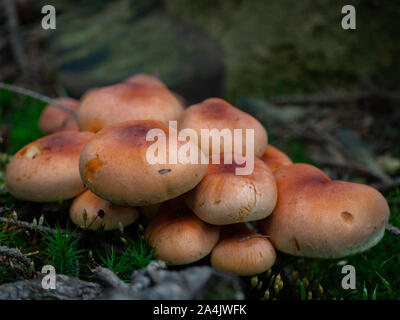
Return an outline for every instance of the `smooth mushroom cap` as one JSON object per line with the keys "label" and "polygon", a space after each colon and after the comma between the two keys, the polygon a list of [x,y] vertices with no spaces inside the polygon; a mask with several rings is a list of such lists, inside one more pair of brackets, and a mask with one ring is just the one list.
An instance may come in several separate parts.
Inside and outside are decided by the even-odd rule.
{"label": "smooth mushroom cap", "polygon": [[389,217],[389,207],[384,197],[376,190],[366,185],[341,181],[332,180],[316,167],[306,164],[294,164],[278,169],[275,174],[278,190],[278,203],[272,215],[266,219],[259,222],[259,228],[264,234],[268,235],[275,248],[286,253],[299,256],[322,258],[337,258],[361,252],[368,249],[377,244],[384,234],[385,226]]}
{"label": "smooth mushroom cap", "polygon": [[262,273],[271,268],[275,262],[276,258],[276,253],[270,241],[260,234],[253,231],[244,224],[236,224],[222,227],[220,239],[211,254],[211,265],[215,268],[241,276],[247,276]]}
{"label": "smooth mushroom cap", "polygon": [[277,190],[274,176],[265,163],[258,158],[254,158],[254,169],[252,173],[248,175],[236,175],[236,168],[245,166],[235,163],[234,158],[231,164],[224,164],[223,156],[219,164],[212,164],[210,159],[209,167],[206,175],[200,183],[190,192],[186,196],[186,202],[189,208],[201,219],[211,224],[221,225],[260,220],[268,216],[273,210],[276,204],[277,198]]}
{"label": "smooth mushroom cap", "polygon": [[161,87],[166,88],[165,84],[158,78],[154,76],[146,74],[135,74],[135,75],[128,78],[123,81],[125,82],[139,84],[143,84],[149,86],[157,87]]}
{"label": "smooth mushroom cap", "polygon": [[70,207],[70,217],[73,223],[84,229],[96,230],[103,226],[105,230],[119,229],[120,225],[125,226],[132,224],[138,219],[139,215],[138,210],[133,207],[120,206],[98,197],[89,190],[87,190],[75,198]]}
{"label": "smooth mushroom cap", "polygon": [[107,126],[129,120],[156,120],[168,125],[168,121],[179,119],[183,109],[181,104],[169,90],[165,87],[137,81],[138,82],[126,82],[88,91],[81,100],[78,113],[78,121],[80,129],[95,132]]}
{"label": "smooth mushroom cap", "polygon": [[[162,202],[176,197],[192,189],[201,181],[207,170],[207,164],[179,163],[169,164],[169,128],[159,121],[129,121],[106,127],[95,134],[85,147],[80,157],[80,171],[82,179],[89,189],[100,197],[116,204],[134,206],[145,206]],[[165,144],[160,144],[166,147],[167,154],[166,159],[167,164],[151,163],[147,159],[146,154],[151,146],[158,141],[146,141],[146,135],[150,129],[158,129],[166,135]],[[187,143],[193,144],[193,142],[178,142],[178,147]],[[201,155],[197,145],[193,145]]]}
{"label": "smooth mushroom cap", "polygon": [[87,142],[94,134],[90,132],[62,131],[39,139],[30,143],[17,152],[12,158],[7,167],[6,174],[6,182],[9,192],[15,197],[19,199],[36,202],[49,202],[66,200],[75,197],[85,189],[79,174],[79,160],[80,154],[84,146]]}
{"label": "smooth mushroom cap", "polygon": [[[39,126],[40,130],[44,133],[52,133],[71,130],[79,131],[77,120],[73,114],[56,107],[50,104],[45,107],[42,112],[39,121]],[[79,101],[75,99],[69,98],[59,98],[54,100],[55,101],[73,110],[77,110],[79,106]]]}
{"label": "smooth mushroom cap", "polygon": [[[245,154],[246,150],[246,129],[254,129],[254,155],[261,156],[267,147],[268,139],[266,130],[257,119],[233,106],[224,100],[217,98],[210,98],[198,104],[193,105],[187,108],[182,114],[179,125],[181,129],[190,128],[195,130],[200,138],[202,129],[216,129],[220,131],[223,129],[229,129],[233,138],[233,129],[242,129],[242,153]],[[232,143],[229,149],[225,150],[224,142],[221,138],[220,152],[241,152],[235,149]],[[202,149],[205,154],[211,155],[212,149],[212,140],[210,136],[209,143],[209,147],[202,145]],[[219,136],[214,135],[215,139]]]}
{"label": "smooth mushroom cap", "polygon": [[265,162],[272,172],[274,172],[281,167],[293,164],[293,163],[289,157],[284,153],[280,150],[275,147],[268,145],[265,151],[261,157],[261,159]]}
{"label": "smooth mushroom cap", "polygon": [[[165,84],[158,78],[154,76],[146,74],[137,74],[133,76],[128,78],[123,82],[140,84],[144,84],[148,86],[159,87],[167,88]],[[186,99],[179,94],[175,92],[171,91],[171,92],[175,97],[184,109],[187,105],[187,103]]]}
{"label": "smooth mushroom cap", "polygon": [[219,227],[207,224],[198,218],[191,212],[187,209],[174,209],[172,210],[166,210],[158,215],[150,224],[146,231],[145,236],[151,246],[155,248],[155,256],[159,259],[163,260],[170,265],[176,265],[189,264],[201,259],[210,253],[218,241],[219,237]]}

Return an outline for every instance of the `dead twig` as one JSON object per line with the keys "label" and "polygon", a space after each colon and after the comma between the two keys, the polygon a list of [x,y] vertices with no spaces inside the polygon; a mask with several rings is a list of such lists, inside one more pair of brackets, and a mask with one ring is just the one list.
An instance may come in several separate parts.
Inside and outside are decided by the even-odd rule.
{"label": "dead twig", "polygon": [[24,50],[24,46],[20,35],[19,26],[18,16],[16,8],[16,0],[3,0],[3,5],[7,18],[8,27],[10,35],[10,41],[13,54],[17,65],[20,70],[25,74],[28,70],[29,65],[27,57]]}
{"label": "dead twig", "polygon": [[387,224],[386,229],[388,231],[394,235],[399,236],[400,236],[400,229],[390,224]]}
{"label": "dead twig", "polygon": [[55,107],[72,114],[72,115],[76,117],[76,111],[72,109],[71,109],[64,105],[47,96],[44,95],[25,88],[0,82],[0,89],[4,89],[9,90],[16,93],[32,97],[32,98],[45,102],[54,106]]}
{"label": "dead twig", "polygon": [[380,99],[391,100],[396,102],[400,101],[400,95],[396,93],[388,92],[379,90],[373,91],[364,91],[345,93],[338,92],[326,93],[306,94],[302,94],[278,97],[268,99],[274,104],[279,105],[303,105],[338,104],[353,103],[368,99]]}
{"label": "dead twig", "polygon": [[316,159],[317,163],[322,166],[333,167],[347,169],[359,172],[360,173],[379,180],[382,181],[384,180],[381,174],[372,171],[366,168],[358,163],[352,162],[350,161],[340,162],[330,159]]}
{"label": "dead twig", "polygon": [[[5,217],[0,217],[0,223],[7,223],[8,225],[15,226],[34,231],[37,231],[45,233],[51,233],[58,232],[54,229],[49,227],[43,226],[35,225],[32,223],[26,221],[16,220],[16,222],[13,218]],[[73,235],[73,237],[80,238],[85,238],[86,234],[84,232],[77,230]],[[62,229],[61,231],[64,235],[68,233],[67,231]]]}
{"label": "dead twig", "polygon": [[384,182],[372,184],[371,186],[379,190],[383,193],[389,192],[390,190],[399,186],[400,186],[400,177],[396,177],[389,182]]}
{"label": "dead twig", "polygon": [[105,287],[114,289],[125,290],[129,290],[129,285],[121,280],[113,271],[107,268],[101,267],[99,266],[94,269],[94,273],[98,279]]}
{"label": "dead twig", "polygon": [[19,274],[23,275],[25,277],[31,277],[34,272],[33,266],[31,260],[23,254],[17,249],[11,248],[6,247],[8,246],[0,246],[0,264],[9,266],[13,269]]}

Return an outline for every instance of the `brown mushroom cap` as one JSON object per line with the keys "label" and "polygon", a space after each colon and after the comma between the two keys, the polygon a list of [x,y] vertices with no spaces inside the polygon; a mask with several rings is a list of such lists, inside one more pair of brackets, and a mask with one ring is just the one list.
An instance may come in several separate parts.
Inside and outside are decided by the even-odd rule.
{"label": "brown mushroom cap", "polygon": [[[152,164],[147,161],[146,154],[153,141],[146,141],[147,132],[152,129],[160,129],[165,133],[167,154],[169,147],[169,128],[160,122],[148,120],[144,121],[129,121],[106,127],[99,131],[88,143],[83,150],[80,161],[80,171],[82,179],[91,191],[100,197],[114,203],[133,206],[145,206],[165,201],[174,198],[195,187],[207,172],[207,164],[195,164],[189,163],[183,164],[179,162],[175,164]],[[178,147],[184,144],[193,142],[178,142]],[[201,152],[195,144],[196,149]]]}
{"label": "brown mushroom cap", "polygon": [[258,158],[254,158],[254,171],[249,175],[236,175],[235,170],[243,165],[236,164],[233,158],[232,164],[224,164],[223,156],[219,164],[212,164],[210,159],[209,167],[206,175],[200,183],[192,191],[187,194],[186,202],[189,208],[201,219],[211,224],[220,225],[259,220],[268,216],[273,210],[276,204],[277,198],[277,190],[274,176],[265,163]]}
{"label": "brown mushroom cap", "polygon": [[276,253],[270,241],[260,234],[253,231],[244,224],[236,224],[222,227],[220,239],[211,254],[211,265],[215,268],[241,276],[247,276],[261,273],[270,269],[275,262],[276,258]]}
{"label": "brown mushroom cap", "polygon": [[265,162],[272,172],[274,172],[281,167],[284,166],[293,164],[293,163],[289,157],[284,153],[280,150],[275,147],[268,145],[264,153],[261,157],[261,159]]}
{"label": "brown mushroom cap", "polygon": [[89,190],[87,190],[75,198],[70,207],[70,217],[73,223],[84,229],[96,230],[103,226],[105,230],[109,230],[118,229],[120,225],[125,226],[132,224],[138,219],[139,215],[137,208],[116,205],[98,197]]}
{"label": "brown mushroom cap", "polygon": [[266,219],[259,222],[259,227],[262,232],[270,237],[271,241],[277,249],[286,253],[299,256],[323,258],[337,258],[361,252],[377,244],[382,237],[389,217],[389,207],[384,197],[376,190],[366,185],[341,181],[332,180],[319,169],[307,164],[295,164],[278,169],[275,174],[278,190],[278,203],[272,215]]}
{"label": "brown mushroom cap", "polygon": [[65,200],[75,197],[84,190],[84,186],[81,180],[79,172],[79,160],[80,154],[84,146],[94,134],[89,132],[64,131],[44,137],[32,142],[17,152],[13,157],[7,167],[6,174],[6,180],[7,188],[14,197],[24,200],[38,202],[49,202]]}
{"label": "brown mushroom cap", "polygon": [[[244,129],[254,129],[254,154],[257,156],[261,156],[265,150],[268,142],[267,133],[265,129],[257,119],[235,107],[223,100],[218,98],[210,98],[199,104],[193,105],[187,108],[182,114],[179,125],[181,129],[190,128],[195,130],[200,138],[201,134],[201,129],[218,129],[216,130],[229,129],[232,133],[233,138],[233,129],[242,129],[242,144],[243,148],[242,153],[245,154],[246,140],[245,136],[246,130]],[[203,152],[210,155],[212,150],[212,140],[210,137],[208,151],[205,146],[202,146]],[[225,150],[223,140],[221,138],[221,152],[234,152],[233,144],[229,150]]]}
{"label": "brown mushroom cap", "polygon": [[[40,117],[39,122],[39,126],[40,130],[44,133],[53,133],[63,131],[73,130],[77,131],[79,130],[77,121],[74,115],[68,112],[56,107],[52,105],[47,105],[43,110]],[[54,100],[55,101],[73,110],[77,110],[79,105],[79,101],[71,98],[59,98]]]}
{"label": "brown mushroom cap", "polygon": [[217,243],[219,238],[219,227],[210,225],[197,218],[194,214],[187,209],[180,209],[176,210],[167,210],[159,214],[150,224],[146,231],[145,236],[151,246],[155,248],[155,256],[159,259],[163,260],[170,265],[179,265],[192,263],[208,255]]}
{"label": "brown mushroom cap", "polygon": [[177,120],[180,116],[183,110],[182,105],[168,89],[159,85],[155,85],[150,81],[138,81],[140,80],[121,83],[97,89],[93,89],[87,92],[82,99],[79,107],[78,116],[78,121],[80,129],[95,132],[106,126],[129,120],[155,120],[160,121],[167,125],[169,120]]}
{"label": "brown mushroom cap", "polygon": [[135,75],[128,78],[123,81],[125,82],[139,84],[143,84],[148,86],[151,87],[161,87],[166,88],[165,84],[158,78],[154,76],[146,74],[135,74]]}

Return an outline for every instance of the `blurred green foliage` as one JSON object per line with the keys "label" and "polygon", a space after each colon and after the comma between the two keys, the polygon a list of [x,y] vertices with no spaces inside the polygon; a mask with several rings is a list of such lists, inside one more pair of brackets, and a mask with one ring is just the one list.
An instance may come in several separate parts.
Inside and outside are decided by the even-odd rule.
{"label": "blurred green foliage", "polygon": [[43,135],[40,131],[38,125],[41,112],[46,104],[40,101],[27,97],[15,94],[6,90],[0,89],[0,125],[5,125],[9,126],[9,138],[7,150],[9,154],[13,154],[25,145],[42,136]]}
{"label": "blurred green foliage", "polygon": [[238,94],[262,97],[300,92],[320,91],[324,89],[353,87],[364,79],[383,81],[389,86],[396,85],[396,75],[400,72],[398,56],[400,52],[400,44],[396,39],[400,24],[398,17],[400,12],[400,4],[395,2],[382,2],[370,0],[356,0],[351,3],[357,10],[357,30],[344,31],[341,27],[341,7],[349,3],[345,1],[308,0],[302,1],[280,0],[265,1],[261,0],[249,1],[198,1],[170,0],[166,2],[166,11],[175,18],[202,28],[220,42],[225,55],[226,75],[225,96],[234,101]]}

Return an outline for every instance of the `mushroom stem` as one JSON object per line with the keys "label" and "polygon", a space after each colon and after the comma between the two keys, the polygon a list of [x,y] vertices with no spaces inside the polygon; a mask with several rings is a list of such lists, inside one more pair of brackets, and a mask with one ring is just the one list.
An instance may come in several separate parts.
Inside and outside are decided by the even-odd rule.
{"label": "mushroom stem", "polygon": [[70,113],[74,116],[76,117],[76,111],[64,105],[49,97],[44,95],[25,88],[0,82],[0,89],[4,89],[20,94],[27,96],[29,96],[35,99],[45,102],[54,106],[62,110]]}

